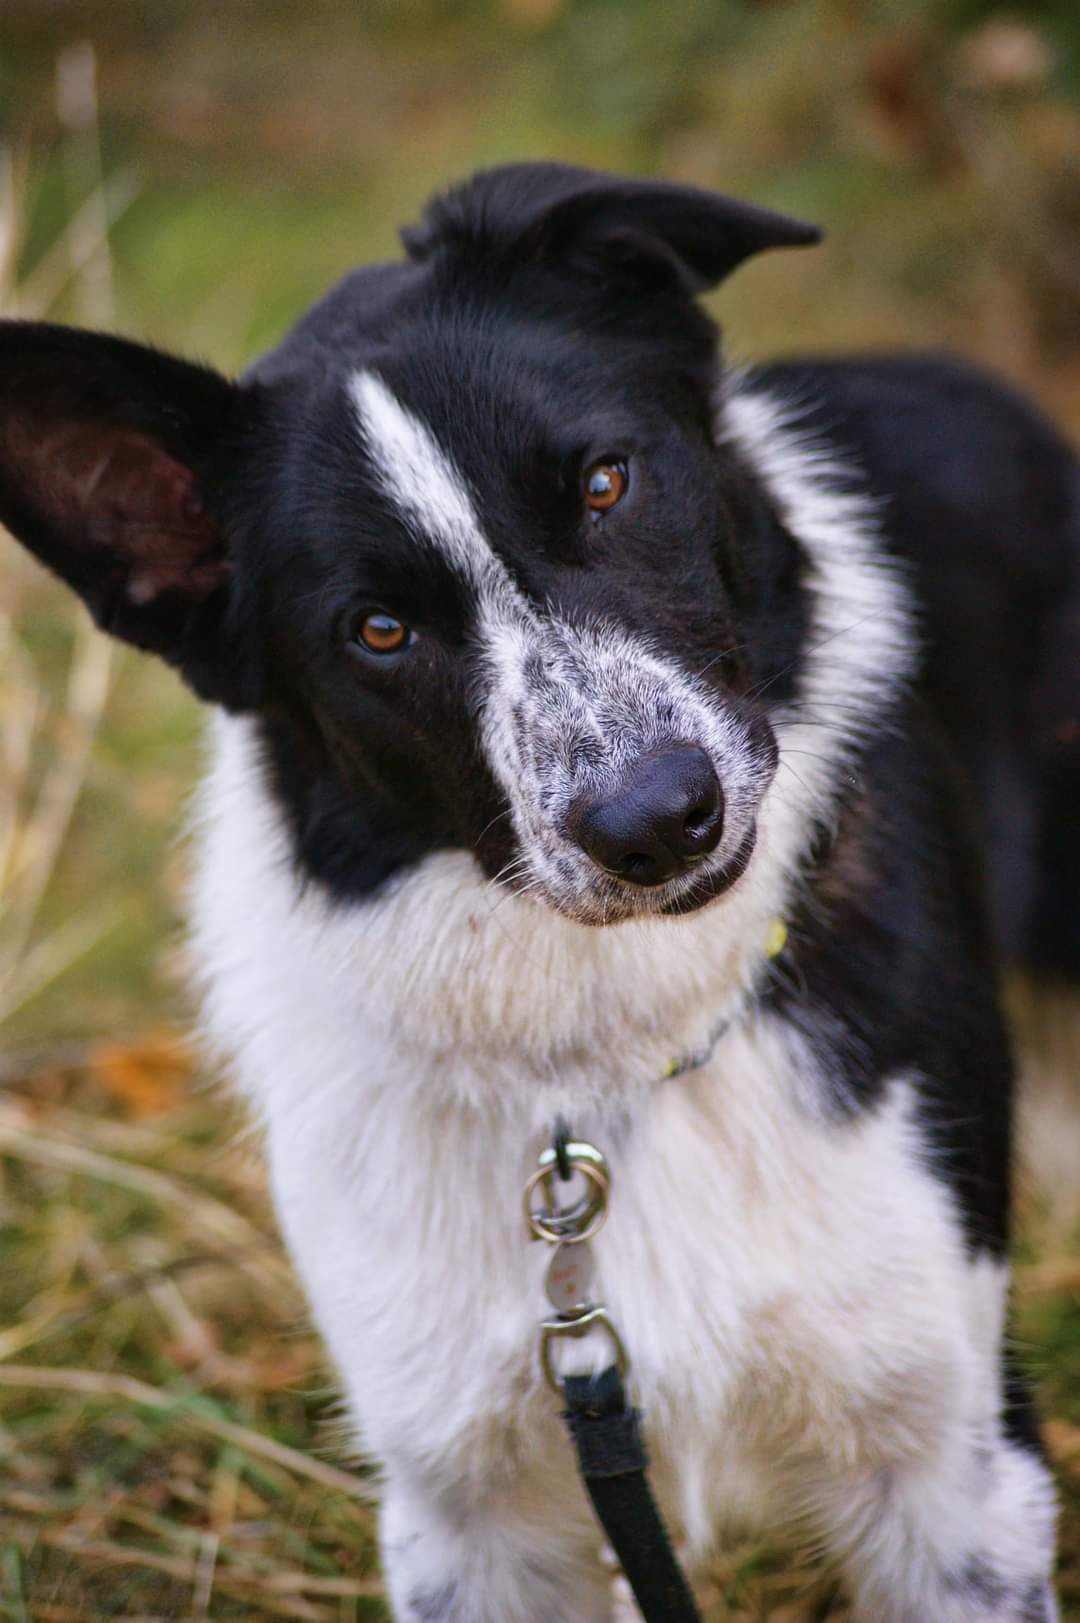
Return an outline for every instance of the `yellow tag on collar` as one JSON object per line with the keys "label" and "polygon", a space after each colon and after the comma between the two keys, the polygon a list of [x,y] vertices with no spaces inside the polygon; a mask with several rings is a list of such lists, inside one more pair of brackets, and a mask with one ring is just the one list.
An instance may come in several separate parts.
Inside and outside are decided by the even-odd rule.
{"label": "yellow tag on collar", "polygon": [[772,920],[768,928],[764,943],[764,950],[767,957],[771,959],[777,957],[783,950],[787,943],[788,937],[788,928],[783,919],[777,917]]}

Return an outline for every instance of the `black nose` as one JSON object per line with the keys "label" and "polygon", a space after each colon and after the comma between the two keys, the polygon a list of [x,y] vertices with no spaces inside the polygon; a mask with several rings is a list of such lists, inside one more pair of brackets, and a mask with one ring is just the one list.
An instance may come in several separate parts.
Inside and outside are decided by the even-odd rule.
{"label": "black nose", "polygon": [[717,847],[723,826],[723,794],[707,753],[695,745],[679,744],[642,757],[635,763],[615,794],[606,799],[579,800],[570,810],[568,831],[595,863],[620,878],[640,886],[655,886],[676,877]]}

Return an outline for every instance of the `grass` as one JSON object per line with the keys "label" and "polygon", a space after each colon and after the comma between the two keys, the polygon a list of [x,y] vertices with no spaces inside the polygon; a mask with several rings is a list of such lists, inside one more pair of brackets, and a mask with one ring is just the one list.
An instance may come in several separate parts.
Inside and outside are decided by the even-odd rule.
{"label": "grass", "polygon": [[330,1382],[269,1217],[258,1160],[222,1107],[203,1097],[181,1101],[191,1070],[178,1042],[165,1066],[160,1043],[143,1052],[112,1047],[11,1082],[0,1116],[4,1262],[0,1343],[0,1523],[7,1560],[0,1589],[13,1618],[21,1603],[33,1619],[117,1617],[381,1618],[367,1483],[334,1461],[335,1449],[318,1438],[333,1407]]}
{"label": "grass", "polygon": [[[684,174],[828,220],[834,248],[793,275],[780,257],[734,285],[723,305],[740,350],[945,340],[1034,384],[1063,419],[1080,428],[1080,356],[1061,341],[1068,299],[1052,291],[1066,237],[1052,183],[1078,126],[1063,92],[1065,54],[1032,93],[972,79],[960,53],[980,40],[975,0],[968,36],[921,4],[910,44],[885,4],[859,21],[849,6],[721,8],[705,27],[699,7],[677,0],[661,41],[644,6],[504,0],[501,26],[471,33],[451,6],[411,4],[362,35],[326,2],[309,28],[289,17],[289,67],[276,78],[256,52],[215,50],[198,96],[178,100],[169,77],[195,73],[183,6],[162,6],[140,34],[138,0],[123,0],[123,44],[102,58],[111,115],[100,131],[91,57],[77,50],[61,58],[62,102],[44,140],[0,162],[0,303],[8,312],[123,325],[232,366],[242,363],[352,260],[392,248],[392,229],[432,185],[476,162],[535,152]],[[384,1619],[368,1475],[348,1454],[330,1373],[271,1218],[257,1144],[186,1046],[176,944],[186,861],[175,834],[199,758],[197,708],[165,669],[99,641],[59,591],[5,547],[0,590],[0,1618],[17,1623],[87,1623],[97,1619]],[[1080,1619],[1080,1240],[1065,1207],[1022,1203],[1017,1282],[1016,1343],[1037,1382],[1062,1495],[1061,1589],[1067,1617]],[[833,1585],[807,1558],[743,1543],[715,1565],[711,1616],[788,1623],[843,1616]],[[32,8],[16,9],[27,42],[22,83],[44,86],[53,67]],[[210,149],[209,125],[222,119],[242,137],[225,158]],[[156,135],[131,138],[153,80]],[[354,133],[317,165],[311,151],[336,127]],[[337,29],[341,52],[324,50],[323,27]],[[1060,1075],[1076,1056],[1050,1056]],[[1080,1137],[1080,1110],[1062,1130]]]}
{"label": "grass", "polygon": [[[182,1039],[161,1034],[142,1043],[100,1044],[8,1061],[0,1127],[0,1503],[0,1618],[44,1623],[99,1619],[287,1618],[328,1620],[383,1619],[369,1479],[351,1467],[336,1417],[333,1382],[274,1230],[256,1146],[227,1104],[202,1089]],[[1033,1219],[1018,1272],[1016,1340],[1040,1387],[1048,1447],[1058,1469],[1063,1506],[1061,1587],[1066,1617],[1080,1617],[1080,1249],[1064,1242],[1032,1244]],[[714,1568],[711,1617],[792,1623],[844,1616],[831,1583],[804,1558],[744,1543]]]}

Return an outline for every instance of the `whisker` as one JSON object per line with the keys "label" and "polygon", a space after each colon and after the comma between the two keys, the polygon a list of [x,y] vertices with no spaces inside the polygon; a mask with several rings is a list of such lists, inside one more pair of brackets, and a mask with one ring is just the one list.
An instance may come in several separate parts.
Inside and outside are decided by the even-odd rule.
{"label": "whisker", "polygon": [[501,867],[489,882],[490,887],[501,888],[512,882],[528,869],[529,860],[526,855],[521,854],[511,859]]}
{"label": "whisker", "polygon": [[739,652],[749,645],[736,644],[719,652],[710,658],[694,675],[699,679],[703,676],[715,665],[722,660]]}
{"label": "whisker", "polygon": [[784,708],[793,709],[832,709],[853,712],[857,714],[865,714],[865,707],[856,703],[846,701],[818,698],[814,699],[795,699],[784,701]]}
{"label": "whisker", "polygon": [[820,752],[796,749],[784,746],[781,752],[781,758],[794,755],[821,761],[827,764],[833,764],[833,757]]}
{"label": "whisker", "polygon": [[807,795],[813,800],[817,798],[806,782],[785,759],[781,755],[780,764],[786,767],[788,771],[800,785]]}
{"label": "whisker", "polygon": [[750,697],[757,698],[779,679],[807,657],[841,637],[849,634],[860,626],[881,617],[882,610],[870,612],[849,625],[831,633],[816,644],[803,651],[763,684],[751,690]]}
{"label": "whisker", "polygon": [[511,815],[511,808],[508,806],[493,816],[481,831],[474,842],[474,848],[478,847],[480,843],[493,826],[502,819],[507,818]]}

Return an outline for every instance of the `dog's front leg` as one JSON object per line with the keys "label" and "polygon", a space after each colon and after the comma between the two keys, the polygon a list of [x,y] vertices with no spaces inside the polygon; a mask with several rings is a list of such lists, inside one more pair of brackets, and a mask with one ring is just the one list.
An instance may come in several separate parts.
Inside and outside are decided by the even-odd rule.
{"label": "dog's front leg", "polygon": [[569,1535],[560,1524],[527,1524],[507,1506],[493,1503],[460,1516],[417,1485],[390,1475],[384,1494],[380,1532],[383,1568],[396,1623],[612,1623],[612,1587],[598,1558],[599,1534],[593,1542]]}
{"label": "dog's front leg", "polygon": [[846,1568],[859,1623],[1055,1623],[1058,1614],[1050,1583],[1055,1515],[1054,1492],[1048,1471],[1034,1450],[1002,1439],[974,1448],[955,1438],[944,1444],[937,1462],[918,1468],[885,1470],[839,1488],[828,1516],[831,1540]]}

